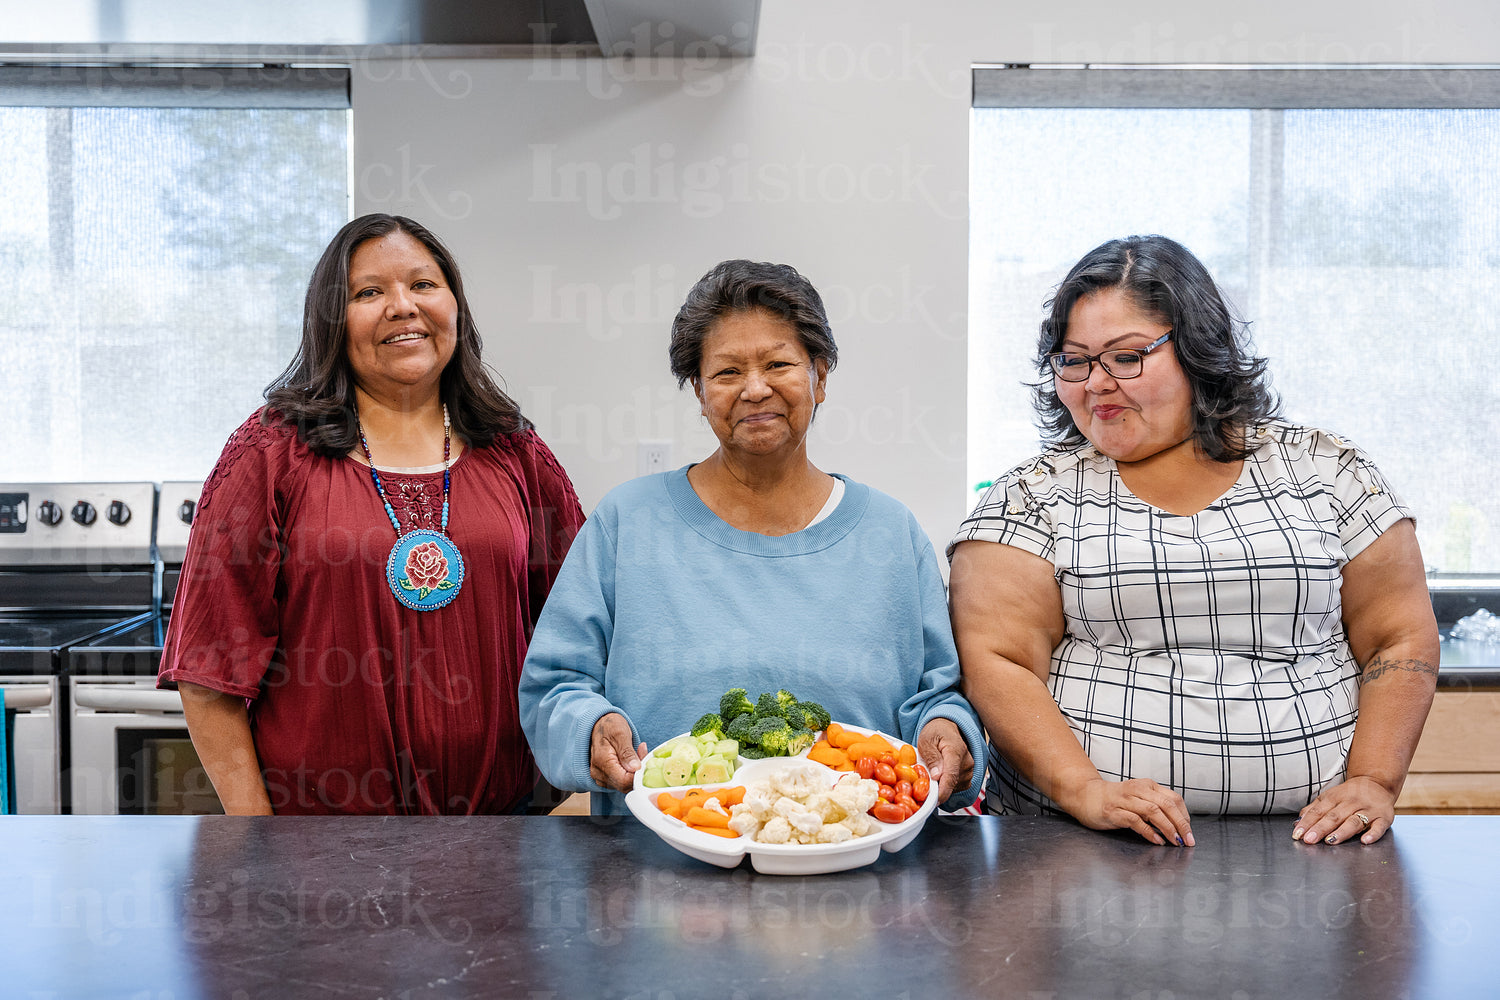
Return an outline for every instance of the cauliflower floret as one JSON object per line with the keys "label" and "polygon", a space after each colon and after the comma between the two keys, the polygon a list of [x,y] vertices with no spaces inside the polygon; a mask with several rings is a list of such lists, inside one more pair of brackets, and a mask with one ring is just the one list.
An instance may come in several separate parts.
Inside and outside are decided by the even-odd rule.
{"label": "cauliflower floret", "polygon": [[761,823],[750,810],[746,809],[741,805],[735,805],[732,809],[733,814],[728,822],[729,828],[742,836],[754,839],[762,827]]}
{"label": "cauliflower floret", "polygon": [[819,792],[814,792],[804,801],[807,811],[817,814],[825,824],[834,823],[843,818],[844,811],[829,795]]}
{"label": "cauliflower floret", "polygon": [[839,824],[849,829],[852,835],[857,837],[868,835],[875,828],[875,821],[865,813],[850,813]]}
{"label": "cauliflower floret", "polygon": [[702,808],[708,811],[717,813],[721,815],[728,816],[729,814],[717,797],[710,797],[702,803]]}
{"label": "cauliflower floret", "polygon": [[863,779],[854,773],[843,775],[832,790],[830,797],[846,815],[864,814],[879,801],[879,783],[871,779]]}
{"label": "cauliflower floret", "polygon": [[801,800],[813,790],[806,769],[802,768],[783,768],[776,771],[771,775],[770,780],[772,790],[781,795]]}
{"label": "cauliflower floret", "polygon": [[850,828],[838,823],[831,823],[821,827],[815,838],[817,843],[837,844],[846,842],[852,839],[854,835]]}
{"label": "cauliflower floret", "polygon": [[776,799],[773,805],[772,810],[773,814],[784,817],[789,817],[791,813],[795,812],[802,811],[803,807],[801,803],[795,798],[787,796],[783,796]]}
{"label": "cauliflower floret", "polygon": [[816,835],[824,825],[821,815],[799,807],[796,811],[790,813],[785,817],[794,830],[812,836]]}
{"label": "cauliflower floret", "polygon": [[763,823],[770,819],[773,814],[773,806],[775,797],[765,783],[756,782],[747,786],[746,793],[741,803],[759,822]]}
{"label": "cauliflower floret", "polygon": [[786,843],[790,840],[792,831],[790,825],[783,816],[775,816],[766,823],[755,837],[758,842],[771,844]]}

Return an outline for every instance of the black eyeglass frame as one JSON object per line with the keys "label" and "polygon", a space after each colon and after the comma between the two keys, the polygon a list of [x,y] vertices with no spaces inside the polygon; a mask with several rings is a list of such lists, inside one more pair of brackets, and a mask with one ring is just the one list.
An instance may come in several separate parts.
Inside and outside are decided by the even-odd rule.
{"label": "black eyeglass frame", "polygon": [[[1110,350],[1097,355],[1088,355],[1077,352],[1052,352],[1046,356],[1050,367],[1054,375],[1061,380],[1075,383],[1086,381],[1091,376],[1093,365],[1097,362],[1113,379],[1126,380],[1139,377],[1143,371],[1145,358],[1164,344],[1172,337],[1173,331],[1169,330],[1144,348],[1123,348]],[[1124,353],[1139,354],[1141,364],[1135,372],[1127,374],[1116,373],[1104,359],[1106,355],[1117,355]],[[1082,359],[1088,363],[1081,378],[1069,378],[1059,366],[1058,359],[1064,357],[1072,357]],[[1069,370],[1076,370],[1077,365],[1069,366]]]}

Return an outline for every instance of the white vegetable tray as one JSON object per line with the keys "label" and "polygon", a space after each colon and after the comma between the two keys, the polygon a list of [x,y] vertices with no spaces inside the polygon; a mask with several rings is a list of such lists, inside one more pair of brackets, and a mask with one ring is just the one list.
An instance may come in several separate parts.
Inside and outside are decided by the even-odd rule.
{"label": "white vegetable tray", "polygon": [[[680,820],[659,811],[655,799],[663,792],[681,793],[690,788],[731,787],[769,779],[770,774],[781,768],[799,768],[832,786],[842,773],[806,758],[806,751],[800,756],[748,760],[742,758],[730,782],[708,785],[647,788],[641,784],[643,771],[636,771],[634,789],[626,795],[625,803],[638,820],[679,851],[695,859],[724,868],[737,867],[748,853],[755,870],[764,874],[803,875],[831,873],[861,867],[875,862],[882,850],[893,852],[903,849],[915,838],[936,807],[938,797],[936,783],[917,813],[898,825],[874,821],[876,831],[840,844],[762,844],[743,837],[727,839],[693,830]],[[874,731],[844,724],[845,729],[869,734]],[[896,747],[903,741],[881,734]]]}

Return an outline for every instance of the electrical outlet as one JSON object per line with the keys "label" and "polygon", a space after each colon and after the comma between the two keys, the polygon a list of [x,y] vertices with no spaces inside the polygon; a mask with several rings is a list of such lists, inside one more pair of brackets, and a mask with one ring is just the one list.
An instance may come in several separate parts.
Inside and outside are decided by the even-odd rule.
{"label": "electrical outlet", "polygon": [[671,460],[671,441],[638,441],[638,475],[642,476],[660,473],[668,471]]}

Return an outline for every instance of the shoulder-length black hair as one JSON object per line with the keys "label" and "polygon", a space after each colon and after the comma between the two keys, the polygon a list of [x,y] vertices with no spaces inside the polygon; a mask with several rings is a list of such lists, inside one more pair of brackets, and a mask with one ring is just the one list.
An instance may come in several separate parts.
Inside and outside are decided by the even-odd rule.
{"label": "shoulder-length black hair", "polygon": [[1072,308],[1083,297],[1104,289],[1121,289],[1136,307],[1155,316],[1172,330],[1171,346],[1191,386],[1193,406],[1193,436],[1198,447],[1212,459],[1227,462],[1247,457],[1245,430],[1254,423],[1279,416],[1281,403],[1270,387],[1266,359],[1253,355],[1246,324],[1234,317],[1211,276],[1198,259],[1182,245],[1161,235],[1146,235],[1110,241],[1087,253],[1071,270],[1043,307],[1049,312],[1040,327],[1036,364],[1041,379],[1031,387],[1044,439],[1067,445],[1081,444],[1085,438],[1056,394],[1047,355],[1061,349]]}
{"label": "shoulder-length black hair", "polygon": [[335,235],[315,267],[306,294],[301,344],[289,367],[264,390],[268,405],[261,418],[264,423],[276,422],[295,427],[299,438],[314,452],[325,455],[344,455],[359,443],[355,409],[355,379],[346,354],[346,312],[350,261],[359,244],[400,231],[423,244],[440,268],[457,303],[457,340],[454,354],[441,376],[440,394],[449,411],[453,430],[474,446],[488,446],[497,434],[510,434],[531,427],[516,402],[500,389],[481,360],[481,340],[463,289],[461,275],[453,256],[436,236],[420,224],[406,217],[375,213],[350,221]]}
{"label": "shoulder-length black hair", "polygon": [[719,319],[731,313],[761,309],[790,324],[796,331],[800,342],[812,363],[824,362],[830,372],[837,364],[838,351],[822,299],[810,281],[789,265],[734,259],[717,264],[692,287],[672,323],[668,363],[680,389],[688,381],[698,382],[704,341]]}

